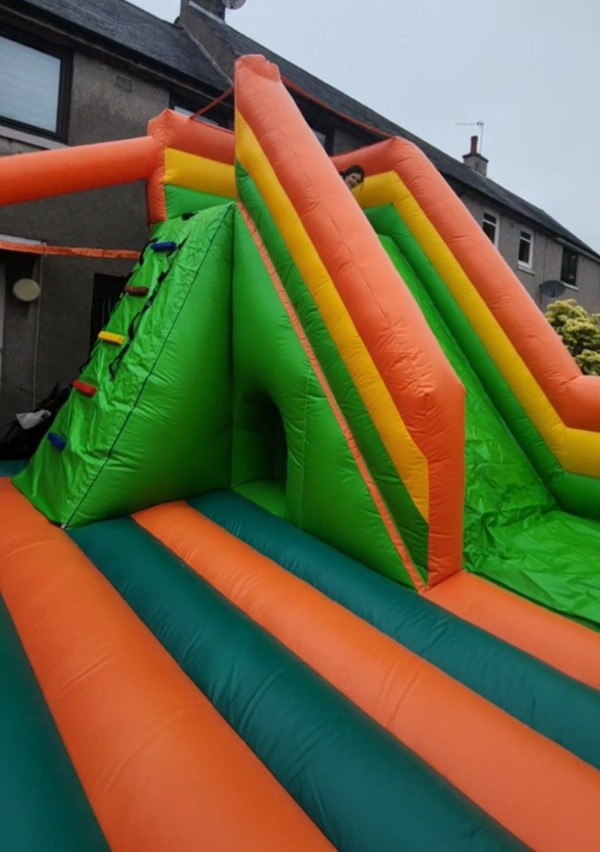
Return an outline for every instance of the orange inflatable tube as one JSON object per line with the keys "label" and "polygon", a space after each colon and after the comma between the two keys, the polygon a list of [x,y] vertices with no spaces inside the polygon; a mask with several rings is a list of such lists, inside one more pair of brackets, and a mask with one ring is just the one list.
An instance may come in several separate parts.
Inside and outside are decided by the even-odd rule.
{"label": "orange inflatable tube", "polygon": [[467,796],[529,846],[548,852],[562,852],[566,849],[592,850],[598,840],[597,806],[600,799],[600,773],[559,746],[525,726],[463,686],[235,538],[185,504],[175,503],[137,513],[135,520],[226,597],[405,744]]}
{"label": "orange inflatable tube", "polygon": [[274,852],[334,849],[311,821],[187,677],[106,580],[60,530],[52,526],[5,480],[0,480],[0,588],[29,659],[77,773],[112,851],[168,852],[190,850]]}
{"label": "orange inflatable tube", "polygon": [[191,117],[183,115],[172,110],[165,110],[148,123],[148,131],[162,149],[172,147],[184,152],[197,155],[229,165],[234,163],[234,154],[235,142],[233,132],[224,128],[208,125]]}
{"label": "orange inflatable tube", "polygon": [[534,604],[475,575],[462,572],[450,578],[442,584],[425,592],[425,596],[439,606],[539,659],[565,674],[600,691],[600,634],[559,615]]}
{"label": "orange inflatable tube", "polygon": [[0,206],[26,202],[73,193],[104,188],[146,179],[156,165],[158,146],[151,136],[38,152],[19,154],[0,158]]}
{"label": "orange inflatable tube", "polygon": [[571,428],[595,431],[600,430],[600,382],[597,377],[583,375],[561,341],[520,283],[504,259],[494,248],[482,230],[435,167],[415,145],[405,140],[394,138],[357,152],[336,157],[335,162],[339,169],[358,161],[369,175],[395,170],[485,302],[565,424]]}

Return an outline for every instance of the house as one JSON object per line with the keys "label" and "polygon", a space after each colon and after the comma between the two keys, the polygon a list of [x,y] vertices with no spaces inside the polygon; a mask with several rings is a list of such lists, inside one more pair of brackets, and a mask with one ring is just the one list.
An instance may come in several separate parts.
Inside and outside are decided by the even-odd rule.
{"label": "house", "polygon": [[[342,153],[395,135],[413,140],[434,163],[471,212],[540,306],[564,287],[589,309],[600,309],[600,256],[547,214],[494,182],[486,173],[487,161],[478,153],[476,138],[461,163],[235,30],[226,19],[222,0],[182,0],[180,17],[171,25],[122,0],[0,0],[0,156],[146,135],[147,122],[167,107],[194,112],[210,107],[201,118],[230,128],[234,119],[231,87],[234,62],[240,55],[259,52],[276,63],[303,115],[329,154]],[[132,266],[132,257],[146,241],[144,188],[142,183],[0,208],[0,423],[32,407],[57,381],[69,382],[76,374]],[[92,248],[91,256],[72,255],[70,247]]]}

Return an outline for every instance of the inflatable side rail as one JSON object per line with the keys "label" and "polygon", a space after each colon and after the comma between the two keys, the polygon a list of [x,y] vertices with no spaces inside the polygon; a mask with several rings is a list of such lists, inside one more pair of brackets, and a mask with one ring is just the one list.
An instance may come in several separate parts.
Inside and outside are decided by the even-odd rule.
{"label": "inflatable side rail", "polygon": [[[600,378],[582,375],[575,361],[503,258],[437,170],[414,144],[397,138],[334,159],[340,170],[357,161],[365,170],[367,178],[356,199],[367,210],[391,208],[397,212],[398,226],[392,235],[408,246],[407,233],[413,238],[438,277],[454,305],[441,310],[447,318],[454,311],[462,321],[454,329],[463,345],[471,333],[483,348],[483,358],[471,351],[471,360],[502,413],[560,503],[567,509],[600,518]],[[490,367],[498,376],[491,377]]]}
{"label": "inflatable side rail", "polygon": [[149,136],[139,138],[38,152],[24,153],[0,158],[0,205],[5,206],[69,194],[105,188],[146,179],[156,167],[159,153],[156,140]]}
{"label": "inflatable side rail", "polygon": [[165,220],[169,214],[165,191],[169,185],[230,198],[236,197],[233,167],[234,151],[233,133],[224,129],[216,128],[166,109],[148,123],[148,136],[38,152],[24,153],[0,158],[0,206],[29,202],[52,197],[128,184],[143,180],[147,181],[149,221],[153,224]]}
{"label": "inflatable side rail", "polygon": [[[319,319],[343,362],[369,416],[401,478],[428,526],[429,585],[460,569],[462,553],[462,515],[464,480],[464,391],[412,297],[399,283],[397,272],[328,157],[304,121],[282,83],[277,68],[260,56],[245,56],[236,63],[236,164],[239,192],[260,228],[268,228],[265,217],[275,224],[281,249],[280,275],[284,283],[290,280],[290,262],[303,282],[311,307],[300,317],[310,338],[316,308]],[[323,334],[315,346],[318,356]],[[270,253],[277,248],[266,243]]]}

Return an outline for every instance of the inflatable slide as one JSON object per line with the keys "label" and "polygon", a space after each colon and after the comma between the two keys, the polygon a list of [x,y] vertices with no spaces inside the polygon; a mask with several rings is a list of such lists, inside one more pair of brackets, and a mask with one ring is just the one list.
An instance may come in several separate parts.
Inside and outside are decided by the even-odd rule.
{"label": "inflatable slide", "polygon": [[[17,203],[145,179],[151,234],[112,313],[43,442],[23,470],[0,469],[1,847],[16,852],[80,850],[258,852],[536,849],[587,852],[600,846],[600,557],[600,394],[597,379],[583,376],[520,284],[438,172],[412,144],[396,138],[330,161],[281,83],[277,68],[259,56],[248,56],[236,63],[234,134],[167,111],[150,122],[148,137],[0,159],[0,204]],[[366,180],[350,192],[338,172],[358,162]]]}

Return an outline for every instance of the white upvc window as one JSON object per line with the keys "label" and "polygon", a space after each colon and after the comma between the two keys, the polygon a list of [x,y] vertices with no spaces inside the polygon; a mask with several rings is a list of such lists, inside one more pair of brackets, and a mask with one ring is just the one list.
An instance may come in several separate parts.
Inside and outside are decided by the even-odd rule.
{"label": "white upvc window", "polygon": [[518,266],[523,269],[530,270],[533,268],[533,260],[534,238],[533,233],[521,228],[520,233],[518,255]]}
{"label": "white upvc window", "polygon": [[58,138],[65,135],[66,110],[65,95],[68,74],[67,59],[58,52],[42,49],[37,45],[27,44],[4,35],[0,35],[0,123]]}
{"label": "white upvc window", "polygon": [[495,247],[498,247],[499,237],[499,219],[498,215],[489,211],[483,211],[482,228],[484,232],[489,238]]}

